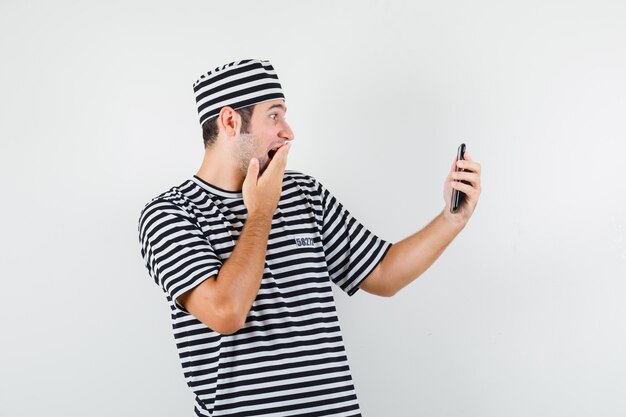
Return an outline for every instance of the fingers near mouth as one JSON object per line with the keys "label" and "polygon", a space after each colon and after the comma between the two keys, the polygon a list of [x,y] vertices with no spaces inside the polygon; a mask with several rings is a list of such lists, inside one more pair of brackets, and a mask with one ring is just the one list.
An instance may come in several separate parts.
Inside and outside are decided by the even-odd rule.
{"label": "fingers near mouth", "polygon": [[279,149],[281,149],[286,144],[282,144],[277,147],[272,149],[268,152],[268,156],[269,160],[273,160],[271,159],[275,156]]}

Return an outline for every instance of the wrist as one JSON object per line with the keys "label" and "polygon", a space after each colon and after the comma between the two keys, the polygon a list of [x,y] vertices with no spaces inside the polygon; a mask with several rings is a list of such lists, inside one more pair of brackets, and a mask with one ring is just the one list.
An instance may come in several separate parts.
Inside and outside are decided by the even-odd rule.
{"label": "wrist", "polygon": [[440,214],[446,224],[452,228],[458,231],[462,230],[466,226],[466,222],[460,214],[456,214],[450,213],[448,208],[446,206]]}
{"label": "wrist", "polygon": [[248,224],[252,224],[261,227],[271,229],[273,214],[261,210],[257,210],[252,212],[249,212],[245,223]]}

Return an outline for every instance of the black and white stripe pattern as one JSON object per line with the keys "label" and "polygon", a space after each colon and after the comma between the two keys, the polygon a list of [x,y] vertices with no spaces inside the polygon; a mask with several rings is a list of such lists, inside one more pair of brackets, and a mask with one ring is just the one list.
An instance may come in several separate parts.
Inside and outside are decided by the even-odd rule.
{"label": "black and white stripe pattern", "polygon": [[201,75],[199,79],[193,84],[200,124],[218,115],[222,107],[229,106],[236,110],[245,107],[262,102],[277,99],[285,99],[275,70],[268,60],[247,59],[229,63]]}
{"label": "black and white stripe pattern", "polygon": [[284,176],[280,200],[272,222],[261,285],[243,328],[231,335],[219,335],[175,303],[177,297],[207,279],[212,279],[232,253],[244,225],[247,214],[241,193],[222,190],[195,176],[151,200],[141,211],[138,226],[140,249],[149,274],[162,289],[170,306],[173,331],[186,382],[195,395],[195,412],[197,416],[227,417],[262,416],[360,416],[360,410],[347,359],[330,282],[352,296],[361,283],[384,257],[391,244],[379,238],[354,219],[326,188],[311,176],[288,170]]}

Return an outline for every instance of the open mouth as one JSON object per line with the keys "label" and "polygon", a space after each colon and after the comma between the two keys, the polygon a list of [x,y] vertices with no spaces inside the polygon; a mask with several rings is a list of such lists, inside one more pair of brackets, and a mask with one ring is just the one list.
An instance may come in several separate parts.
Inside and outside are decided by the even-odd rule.
{"label": "open mouth", "polygon": [[268,156],[270,160],[273,158],[280,147],[281,147],[285,144],[279,144],[273,148],[268,152]]}

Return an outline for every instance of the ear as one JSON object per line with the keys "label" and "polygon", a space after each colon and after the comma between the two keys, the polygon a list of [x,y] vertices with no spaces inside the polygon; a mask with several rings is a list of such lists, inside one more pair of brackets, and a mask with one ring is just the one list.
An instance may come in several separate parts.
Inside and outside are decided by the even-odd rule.
{"label": "ear", "polygon": [[239,114],[235,110],[228,106],[224,106],[220,111],[217,120],[218,127],[220,132],[224,132],[226,136],[236,136],[239,131],[241,122]]}

